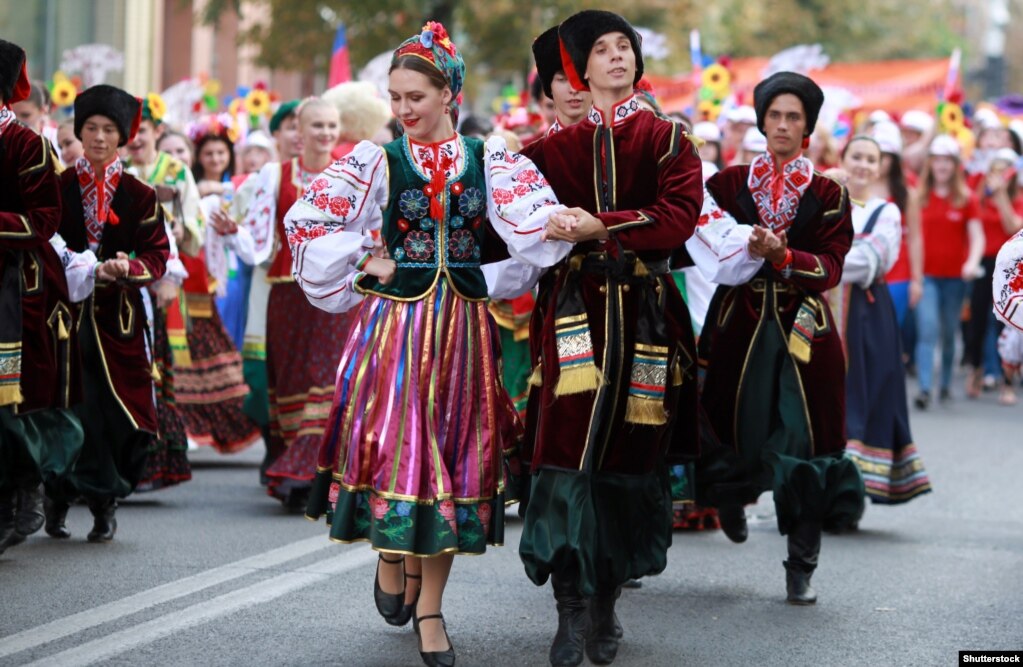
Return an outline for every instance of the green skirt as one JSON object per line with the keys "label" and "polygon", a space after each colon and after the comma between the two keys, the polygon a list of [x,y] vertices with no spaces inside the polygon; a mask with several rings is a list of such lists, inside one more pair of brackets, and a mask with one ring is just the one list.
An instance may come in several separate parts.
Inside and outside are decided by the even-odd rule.
{"label": "green skirt", "polygon": [[526,510],[519,550],[528,577],[537,585],[543,585],[552,573],[561,578],[575,578],[580,594],[587,596],[616,587],[629,580],[662,572],[667,565],[667,553],[672,537],[672,502],[667,472],[663,470],[641,475],[597,473],[542,469],[533,478],[529,504]]}
{"label": "green skirt", "polygon": [[59,485],[62,479],[66,476],[81,452],[83,440],[82,426],[74,414],[68,409],[44,409],[24,415],[15,415],[10,407],[0,407],[0,490],[6,491],[35,487],[44,482],[49,488]]}

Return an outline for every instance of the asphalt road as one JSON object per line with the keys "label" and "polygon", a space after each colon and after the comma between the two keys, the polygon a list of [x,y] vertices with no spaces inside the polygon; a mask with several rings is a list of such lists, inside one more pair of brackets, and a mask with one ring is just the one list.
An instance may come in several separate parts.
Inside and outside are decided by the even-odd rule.
{"label": "asphalt road", "polygon": [[[784,539],[777,534],[769,496],[747,511],[753,516],[749,542],[734,546],[721,533],[676,534],[666,572],[623,594],[618,609],[626,633],[615,665],[954,665],[961,649],[1022,649],[1023,638],[1023,406],[1004,408],[989,394],[977,402],[958,401],[913,416],[914,433],[935,491],[902,507],[869,507],[858,534],[826,536],[814,584],[821,599],[814,608],[784,605]],[[420,666],[412,628],[391,628],[377,616],[372,604],[373,553],[364,545],[336,545],[326,540],[325,527],[285,513],[257,484],[259,447],[227,458],[204,449],[193,454],[194,480],[182,486],[127,499],[118,513],[119,529],[114,543],[93,546],[83,539],[92,522],[85,507],[73,507],[68,521],[74,537],[64,543],[39,535],[0,556],[0,665],[317,665]],[[520,525],[511,510],[506,545],[481,557],[456,559],[444,609],[460,665],[544,665],[557,620],[549,588],[537,588],[526,579],[516,553]]]}

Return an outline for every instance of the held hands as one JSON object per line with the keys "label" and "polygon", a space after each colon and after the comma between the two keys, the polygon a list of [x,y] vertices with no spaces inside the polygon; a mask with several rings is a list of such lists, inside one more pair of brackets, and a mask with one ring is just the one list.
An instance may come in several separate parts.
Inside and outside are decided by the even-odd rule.
{"label": "held hands", "polygon": [[543,241],[563,241],[574,243],[592,240],[605,241],[610,235],[602,221],[581,208],[570,208],[551,215],[542,234]]}
{"label": "held hands", "polygon": [[196,184],[201,198],[210,195],[222,195],[224,191],[224,186],[221,182],[209,180],[201,180]]}
{"label": "held hands", "polygon": [[129,256],[122,252],[117,252],[115,259],[107,260],[96,266],[96,277],[98,281],[105,282],[111,282],[129,275],[130,269]]}
{"label": "held hands", "polygon": [[763,258],[773,264],[779,264],[785,261],[787,246],[787,236],[785,231],[776,234],[768,228],[759,226],[753,226],[753,230],[748,240],[748,250],[750,255],[755,258]]}
{"label": "held hands", "polygon": [[215,209],[210,212],[208,221],[215,231],[221,236],[232,235],[236,234],[238,230],[238,226],[230,216],[222,210]]}

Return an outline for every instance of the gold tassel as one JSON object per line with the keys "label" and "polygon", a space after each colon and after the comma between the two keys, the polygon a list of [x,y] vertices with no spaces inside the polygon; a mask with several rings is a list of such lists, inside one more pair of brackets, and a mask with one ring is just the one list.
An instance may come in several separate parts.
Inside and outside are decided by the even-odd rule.
{"label": "gold tassel", "polygon": [[543,387],[542,374],[542,363],[538,363],[533,369],[527,381],[527,385],[535,387]]}
{"label": "gold tassel", "polygon": [[9,385],[11,386],[0,387],[0,406],[13,405],[22,403],[24,398],[20,389],[20,385]]}
{"label": "gold tassel", "polygon": [[64,322],[64,318],[63,313],[58,313],[58,339],[62,341],[69,340],[70,336],[69,332]]}
{"label": "gold tassel", "polygon": [[634,266],[633,273],[634,277],[644,277],[649,275],[649,271],[642,260],[637,259]]}
{"label": "gold tassel", "polygon": [[635,396],[628,396],[626,410],[625,421],[631,423],[636,424],[656,426],[666,424],[668,420],[668,416],[664,408],[661,400],[653,399],[647,399]]}
{"label": "gold tassel", "polygon": [[803,364],[809,363],[811,359],[811,346],[805,339],[794,334],[789,337],[788,349],[791,355],[798,361]]}
{"label": "gold tassel", "polygon": [[157,364],[153,361],[151,368],[151,374],[152,378],[155,382],[159,383],[161,379],[161,375],[157,366]]}
{"label": "gold tassel", "polygon": [[601,386],[607,384],[605,376],[595,364],[589,363],[567,369],[561,370],[556,388],[554,393],[557,397],[597,390]]}
{"label": "gold tassel", "polygon": [[676,359],[673,365],[672,370],[672,386],[678,387],[682,385],[684,381],[683,375],[679,361]]}

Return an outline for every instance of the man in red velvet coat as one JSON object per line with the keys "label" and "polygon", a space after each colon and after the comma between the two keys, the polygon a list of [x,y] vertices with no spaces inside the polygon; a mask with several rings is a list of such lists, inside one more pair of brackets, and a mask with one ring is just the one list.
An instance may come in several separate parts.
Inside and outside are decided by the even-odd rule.
{"label": "man in red velvet coat", "polygon": [[140,120],[140,103],[136,98],[113,86],[100,85],[87,89],[75,99],[75,134],[82,140],[85,156],[61,175],[63,213],[59,232],[71,253],[93,252],[102,265],[97,273],[93,291],[80,305],[80,342],[86,391],[84,404],[77,410],[85,431],[84,449],[55,512],[62,521],[68,502],[80,494],[86,498],[94,518],[93,530],[87,535],[90,542],[112,540],[116,527],[114,516],[117,499],[131,494],[142,473],[150,443],[157,431],[152,370],[146,343],[147,322],[140,289],[163,276],[169,251],[162,212],[153,189],[125,171],[116,150],[129,141]]}
{"label": "man in red velvet coat", "polygon": [[542,278],[530,330],[535,382],[527,411],[527,455],[533,475],[531,497],[525,511],[520,553],[529,577],[539,586],[552,578],[560,624],[549,655],[553,665],[578,665],[585,653],[598,665],[615,659],[622,630],[615,616],[615,602],[623,582],[663,571],[671,538],[672,508],[665,464],[695,452],[697,437],[694,339],[687,309],[668,271],[668,259],[694,231],[702,200],[701,161],[682,127],[641,108],[633,93],[643,69],[639,37],[630,24],[614,13],[590,10],[571,16],[558,29],[564,71],[575,89],[591,91],[593,106],[587,118],[548,136],[523,150],[548,179],[560,201],[571,208],[552,218],[545,232],[548,239],[574,242],[572,254]]}
{"label": "man in red velvet coat", "polygon": [[68,408],[77,398],[77,354],[74,344],[74,326],[63,265],[49,242],[60,222],[60,193],[52,150],[46,141],[18,122],[9,105],[27,97],[29,90],[24,51],[17,45],[0,39],[0,265],[0,553],[43,527],[43,502],[40,484],[53,485],[70,469],[82,444],[81,426]]}
{"label": "man in red velvet coat", "polygon": [[700,363],[706,370],[701,399],[712,428],[705,429],[703,449],[696,473],[697,502],[719,508],[722,527],[733,541],[744,542],[747,534],[742,504],[753,502],[762,491],[773,490],[780,532],[788,535],[787,602],[812,605],[817,597],[809,583],[818,559],[822,526],[839,528],[857,520],[863,508],[863,484],[856,466],[844,458],[845,363],[842,344],[823,293],[840,283],[844,258],[854,238],[848,196],[842,185],[819,174],[802,154],[825,98],[820,88],[806,76],[783,71],[764,80],[753,91],[759,129],[767,138],[769,151],[749,164],[729,167],[708,179],[701,221],[685,248],[703,274],[720,285],[710,305],[700,341]]}

